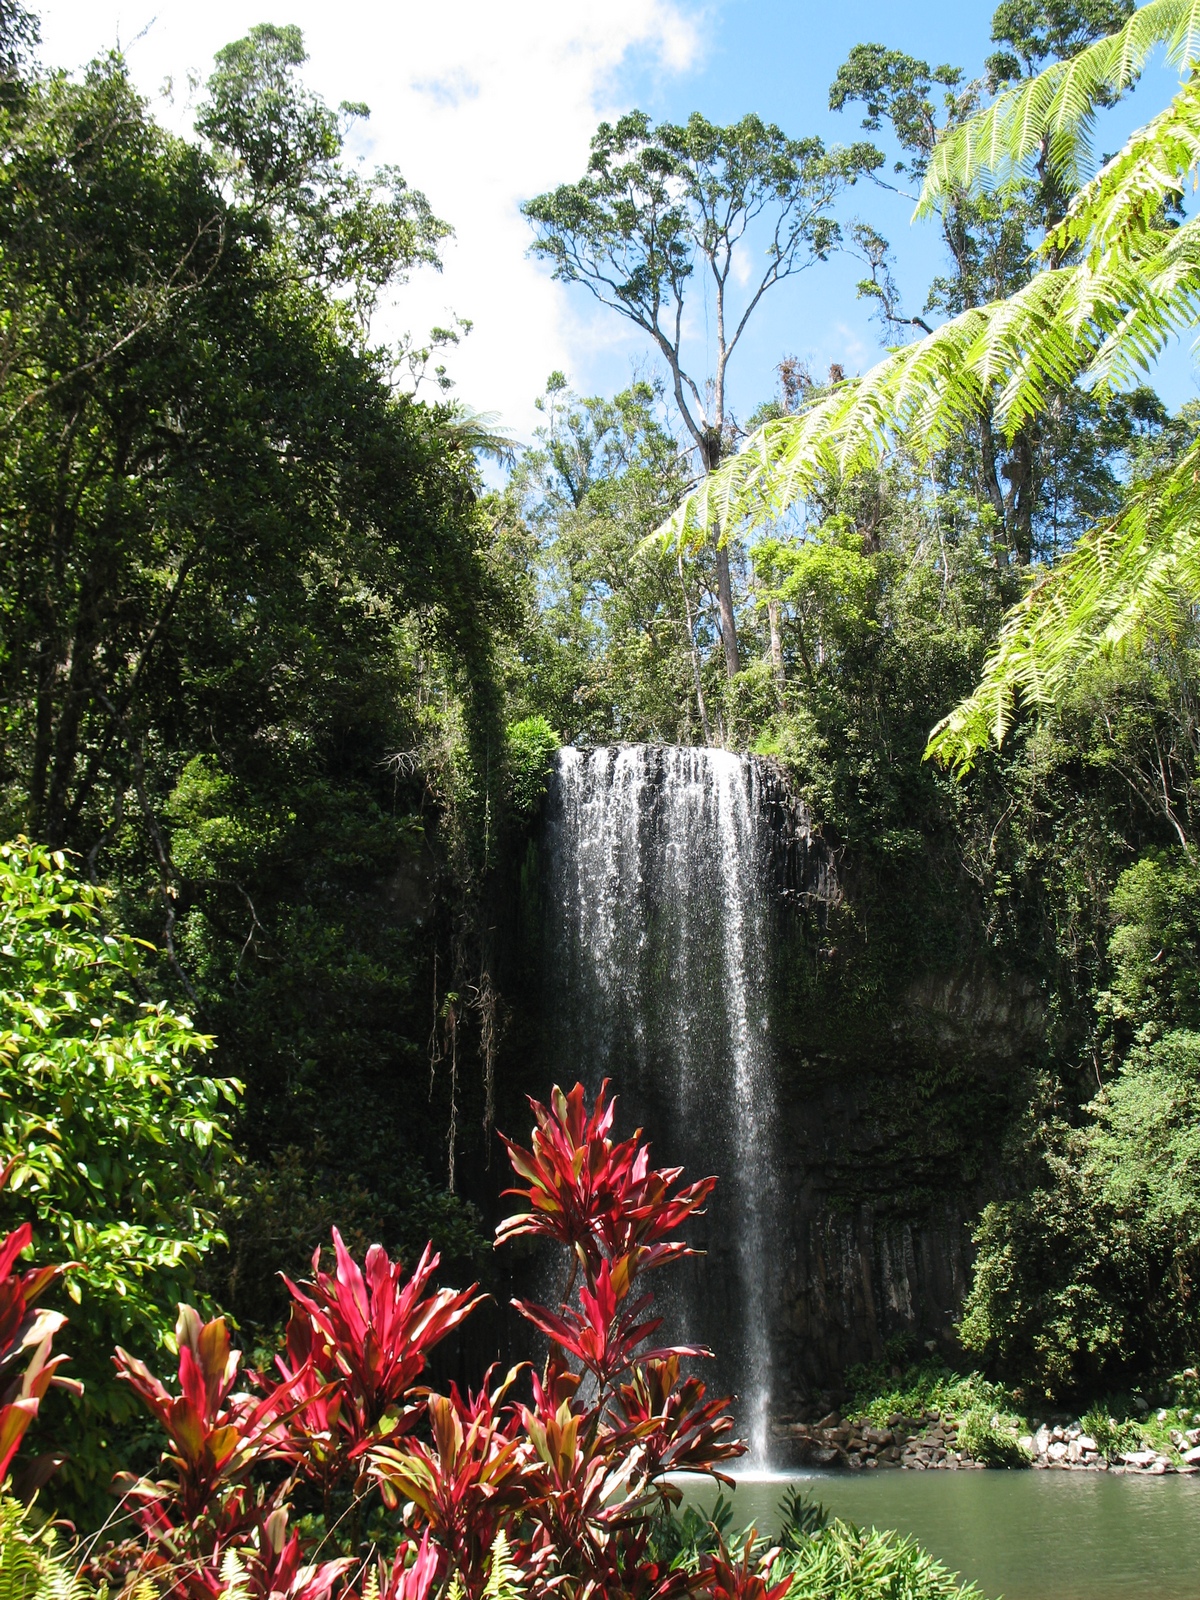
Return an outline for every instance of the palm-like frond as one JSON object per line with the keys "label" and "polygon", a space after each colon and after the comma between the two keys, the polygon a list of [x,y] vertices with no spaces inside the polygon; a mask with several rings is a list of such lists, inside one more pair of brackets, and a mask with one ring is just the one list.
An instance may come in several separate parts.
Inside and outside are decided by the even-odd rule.
{"label": "palm-like frond", "polygon": [[1137,79],[1152,51],[1164,45],[1168,61],[1186,67],[1200,54],[1200,0],[1148,0],[1117,33],[1096,41],[1068,61],[1057,63],[998,97],[991,107],[950,132],[933,153],[917,213],[928,213],[946,193],[1004,179],[1029,168],[1043,156],[1064,182],[1079,183],[1090,151],[1089,136],[1097,105],[1129,88]]}
{"label": "palm-like frond", "polygon": [[464,403],[457,402],[435,412],[435,425],[445,441],[453,448],[486,455],[501,465],[513,466],[520,445],[518,440],[501,422],[499,413],[491,411],[477,411]]}
{"label": "palm-like frond", "polygon": [[1142,377],[1169,339],[1200,322],[1200,219],[1172,228],[1162,222],[1163,198],[1186,189],[1200,169],[1200,84],[1200,78],[1183,86],[1163,115],[1137,133],[1077,197],[1064,221],[1047,242],[1047,250],[1076,257],[1072,264],[1041,271],[1011,297],[961,314],[797,414],[768,423],[681,505],[665,531],[695,541],[714,525],[725,532],[740,520],[777,512],[806,493],[822,472],[832,467],[844,473],[870,466],[897,445],[926,452],[942,448],[986,407],[1010,434],[1044,409],[1051,390],[1077,380],[1114,389]]}
{"label": "palm-like frond", "polygon": [[970,768],[978,751],[990,741],[1002,742],[1018,704],[1036,707],[1058,702],[1086,664],[1103,652],[1139,646],[1148,640],[1176,634],[1200,591],[1200,447],[1195,444],[1165,478],[1133,498],[1117,521],[1087,537],[1062,563],[1047,572],[1010,613],[976,690],[934,728],[927,752],[960,773]]}

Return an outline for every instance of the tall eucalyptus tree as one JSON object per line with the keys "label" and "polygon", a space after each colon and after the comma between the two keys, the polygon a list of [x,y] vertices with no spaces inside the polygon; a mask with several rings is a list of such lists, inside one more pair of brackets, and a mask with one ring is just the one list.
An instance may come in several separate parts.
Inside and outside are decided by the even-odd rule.
{"label": "tall eucalyptus tree", "polygon": [[[585,285],[600,302],[626,317],[650,336],[667,367],[675,403],[704,475],[715,470],[732,441],[726,377],[730,360],[763,296],[777,284],[828,257],[842,237],[832,209],[844,190],[883,159],[869,143],[827,150],[818,138],[795,140],[752,114],[724,128],[694,113],[685,124],[653,124],[637,110],[597,129],[586,176],[533,199],[523,209],[538,234],[533,250],[553,263],[556,278]],[[717,553],[718,600],[726,673],[732,679],[740,665],[728,553],[722,544]],[[712,294],[712,363],[699,371],[686,351],[691,294],[698,302],[706,289]],[[739,280],[750,252],[765,233],[766,246],[743,285]]]}

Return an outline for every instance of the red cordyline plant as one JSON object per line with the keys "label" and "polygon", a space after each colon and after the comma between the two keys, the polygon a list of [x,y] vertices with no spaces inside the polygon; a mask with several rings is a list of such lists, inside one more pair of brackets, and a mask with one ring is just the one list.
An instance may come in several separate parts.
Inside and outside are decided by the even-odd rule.
{"label": "red cordyline plant", "polygon": [[[170,1475],[156,1480],[120,1478],[118,1482],[132,1502],[147,1509],[147,1524],[160,1525],[159,1509],[169,1506],[173,1515],[190,1524],[197,1521],[244,1487],[254,1466],[269,1456],[282,1454],[284,1438],[280,1420],[291,1400],[291,1384],[282,1384],[257,1397],[246,1390],[235,1392],[241,1360],[222,1317],[203,1324],[195,1309],[181,1305],[176,1330],[179,1394],[174,1396],[141,1362],[118,1347],[114,1360],[120,1376],[129,1383],[163,1428],[169,1444],[162,1460]],[[255,1374],[245,1374],[248,1385],[261,1387]]]}
{"label": "red cordyline plant", "polygon": [[360,1270],[334,1227],[335,1276],[321,1271],[319,1247],[313,1256],[313,1280],[299,1286],[284,1278],[293,1300],[286,1354],[276,1360],[282,1378],[306,1401],[296,1412],[290,1431],[291,1454],[299,1472],[319,1485],[327,1513],[334,1487],[350,1469],[358,1472],[371,1445],[408,1433],[424,1415],[423,1399],[413,1392],[431,1350],[463,1321],[480,1301],[477,1284],[462,1292],[445,1289],[423,1294],[441,1259],[428,1246],[409,1279],[378,1244],[371,1246]]}
{"label": "red cordyline plant", "polygon": [[[51,1385],[82,1392],[79,1384],[60,1375],[58,1369],[68,1358],[50,1355],[53,1338],[67,1320],[61,1313],[37,1307],[36,1302],[67,1269],[67,1265],[18,1267],[19,1259],[32,1242],[32,1225],[26,1222],[0,1240],[0,1486],[6,1482],[13,1460]],[[36,1488],[57,1465],[57,1458],[39,1457],[22,1476],[24,1493]],[[0,1189],[6,1185],[15,1165],[15,1158],[0,1171]]]}
{"label": "red cordyline plant", "polygon": [[722,1536],[718,1542],[718,1550],[707,1557],[701,1567],[699,1578],[708,1600],[784,1600],[793,1582],[790,1574],[772,1581],[771,1568],[779,1554],[777,1549],[756,1553],[757,1540],[756,1531],[752,1526],[740,1544],[740,1552],[731,1554]]}
{"label": "red cordyline plant", "polygon": [[431,1395],[428,1402],[431,1442],[411,1440],[399,1447],[384,1445],[373,1452],[373,1464],[386,1504],[393,1507],[407,1500],[434,1541],[440,1576],[453,1572],[472,1599],[486,1586],[489,1555],[500,1532],[509,1532],[540,1488],[526,1441],[514,1426],[515,1410],[503,1403],[519,1372],[515,1368],[495,1390],[488,1390],[489,1370],[481,1389],[464,1397],[452,1383],[449,1396]]}
{"label": "red cordyline plant", "polygon": [[[622,1142],[612,1139],[615,1105],[605,1081],[592,1103],[579,1083],[568,1094],[555,1087],[548,1106],[530,1101],[536,1122],[529,1150],[505,1139],[509,1157],[529,1208],[500,1225],[496,1242],[525,1234],[552,1240],[572,1252],[572,1272],[558,1310],[515,1300],[516,1309],[551,1340],[551,1354],[521,1421],[541,1469],[542,1491],[527,1508],[532,1550],[542,1558],[545,1583],[581,1599],[617,1592],[666,1599],[694,1582],[678,1571],[663,1571],[647,1556],[653,1511],[680,1498],[664,1474],[685,1468],[720,1475],[719,1466],[745,1451],[734,1439],[727,1400],[709,1401],[699,1378],[680,1379],[680,1360],[709,1354],[694,1346],[645,1347],[662,1325],[650,1312],[653,1297],[638,1285],[643,1273],[693,1252],[677,1231],[702,1209],[716,1182],[710,1177],[680,1189],[681,1168],[652,1169],[640,1131]],[[578,1269],[583,1273],[575,1306],[571,1294]]]}
{"label": "red cordyline plant", "polygon": [[344,1586],[347,1572],[357,1564],[352,1559],[343,1557],[317,1562],[306,1561],[306,1541],[288,1527],[288,1508],[282,1504],[259,1514],[256,1520],[224,1529],[215,1529],[200,1552],[183,1536],[173,1545],[160,1527],[134,1566],[125,1593],[143,1595],[148,1587],[153,1594],[170,1595],[180,1600],[325,1600]]}
{"label": "red cordyline plant", "polygon": [[[115,1364],[164,1429],[169,1444],[161,1462],[167,1471],[150,1480],[120,1476],[116,1482],[142,1529],[146,1554],[136,1569],[176,1596],[201,1596],[220,1579],[223,1561],[246,1549],[249,1574],[274,1571],[268,1560],[277,1520],[299,1478],[318,1484],[328,1514],[332,1489],[342,1477],[361,1470],[360,1459],[368,1447],[414,1426],[425,1400],[412,1389],[431,1350],[474,1306],[473,1291],[441,1290],[422,1296],[439,1258],[427,1250],[409,1280],[378,1245],[369,1249],[363,1273],[333,1230],[337,1275],[323,1273],[314,1255],[314,1281],[299,1287],[288,1281],[294,1304],[278,1383],[248,1371],[237,1393],[240,1361],[223,1318],[204,1323],[193,1308],[181,1307],[177,1329],[179,1394],[173,1394],[139,1361],[118,1349]],[[305,1572],[303,1583],[327,1588],[342,1574],[342,1565],[326,1563]],[[288,1561],[297,1566],[300,1548],[287,1543]],[[267,1465],[274,1465],[274,1482],[263,1481]]]}
{"label": "red cordyline plant", "polygon": [[[247,1372],[237,1393],[238,1360],[224,1323],[180,1310],[178,1395],[121,1351],[117,1365],[163,1426],[169,1442],[159,1478],[123,1484],[142,1526],[145,1554],[139,1567],[165,1596],[202,1600],[243,1592],[253,1600],[327,1600],[340,1588],[350,1600],[443,1600],[453,1583],[466,1600],[498,1594],[496,1574],[534,1599],[595,1600],[618,1594],[637,1600],[673,1600],[687,1589],[717,1600],[780,1600],[762,1566],[718,1552],[698,1574],[662,1569],[650,1556],[654,1513],[680,1497],[665,1475],[680,1470],[713,1474],[745,1449],[733,1437],[728,1401],[707,1398],[704,1383],[680,1365],[708,1354],[697,1347],[652,1344],[660,1326],[642,1275],[691,1251],[677,1230],[703,1208],[715,1180],[679,1187],[680,1169],[652,1169],[641,1137],[613,1140],[614,1103],[605,1084],[591,1104],[582,1085],[531,1104],[536,1122],[529,1150],[505,1140],[528,1209],[500,1225],[497,1243],[522,1234],[546,1238],[567,1248],[574,1266],[557,1308],[514,1300],[519,1312],[551,1342],[545,1366],[529,1373],[530,1399],[513,1398],[521,1367],[495,1387],[438,1395],[416,1386],[431,1351],[479,1302],[474,1289],[426,1291],[439,1260],[427,1249],[410,1278],[375,1245],[360,1268],[334,1230],[335,1272],[322,1272],[317,1252],[311,1282],[288,1285],[294,1305],[276,1382]],[[352,1491],[351,1546],[368,1561],[351,1572],[352,1558],[310,1562],[302,1540],[287,1529],[287,1504],[314,1485],[331,1524],[335,1495]],[[377,1486],[385,1513],[403,1508],[405,1531],[392,1555],[357,1539],[357,1506]]]}
{"label": "red cordyline plant", "polygon": [[531,1208],[508,1219],[497,1228],[497,1244],[522,1234],[548,1238],[572,1250],[592,1287],[602,1264],[632,1257],[631,1275],[692,1252],[683,1240],[667,1238],[703,1207],[717,1180],[707,1177],[671,1195],[671,1189],[681,1175],[682,1168],[649,1169],[649,1147],[640,1142],[641,1130],[625,1141],[614,1143],[610,1136],[616,1101],[609,1097],[606,1079],[590,1109],[581,1083],[565,1095],[556,1085],[548,1107],[530,1099],[536,1122],[528,1151],[501,1135],[514,1171],[528,1186],[505,1191],[526,1198]]}

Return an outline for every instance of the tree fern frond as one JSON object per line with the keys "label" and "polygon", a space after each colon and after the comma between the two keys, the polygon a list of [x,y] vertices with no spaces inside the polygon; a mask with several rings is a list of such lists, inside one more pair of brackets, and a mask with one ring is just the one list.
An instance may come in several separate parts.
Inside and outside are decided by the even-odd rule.
{"label": "tree fern frond", "polygon": [[[1052,394],[1077,381],[1102,394],[1141,379],[1171,339],[1200,325],[1200,217],[1171,227],[1168,202],[1196,184],[1200,171],[1200,74],[1081,188],[1044,248],[1048,265],[1007,300],[965,312],[792,416],[769,423],[685,501],[661,533],[691,543],[773,516],[811,491],[825,473],[854,474],[901,447],[920,457],[939,449],[983,411],[1010,437],[1045,409]],[[932,733],[928,752],[963,772],[988,740],[1002,741],[1019,705],[1040,706],[1063,695],[1084,663],[1103,652],[1132,648],[1175,629],[1186,610],[1200,602],[1200,443],[1170,471],[1134,496],[1115,522],[1090,534],[1062,564],[1041,576],[1006,621],[978,688]],[[1158,44],[1179,64],[1200,53],[1200,0],[1149,0],[1119,32],[1022,85],[952,133],[935,154],[921,204],[926,209],[944,191],[1014,170],[1049,146],[1054,161],[1081,144],[1097,99],[1130,85]]]}
{"label": "tree fern frond", "polygon": [[75,1572],[69,1559],[59,1552],[57,1536],[52,1528],[34,1530],[29,1524],[27,1508],[9,1496],[0,1496],[0,1600],[91,1600],[91,1590]]}
{"label": "tree fern frond", "polygon": [[768,423],[687,498],[660,532],[668,539],[698,545],[714,531],[723,539],[734,526],[775,516],[810,492],[825,472],[851,473],[878,462],[898,445],[924,456],[943,447],[986,407],[1009,436],[1044,409],[1050,392],[1078,380],[1105,391],[1139,380],[1171,338],[1200,322],[1200,222],[1199,218],[1173,230],[1147,233],[1141,243],[1155,253],[1129,256],[1121,253],[1041,272],[1009,299],[963,312],[917,343],[893,352],[861,378],[845,384],[796,415]]}
{"label": "tree fern frond", "polygon": [[1200,77],[1185,82],[1162,113],[1131,134],[1120,151],[1073,196],[1064,220],[1049,234],[1042,252],[1059,256],[1081,250],[1096,260],[1105,255],[1123,255],[1137,252],[1146,237],[1162,229],[1161,213],[1164,199],[1194,186],[1200,167]]}
{"label": "tree fern frond", "polygon": [[926,752],[961,773],[969,769],[980,749],[991,740],[1002,743],[1018,706],[1042,707],[1062,698],[1086,663],[1099,655],[1137,648],[1150,639],[1176,633],[1200,594],[1200,446],[1195,444],[1168,475],[1135,497],[1118,520],[1084,539],[1067,559],[1041,577],[1007,619],[974,693],[934,727]]}
{"label": "tree fern frond", "polygon": [[1100,99],[1122,93],[1136,81],[1153,49],[1165,45],[1167,60],[1184,68],[1200,54],[1200,0],[1148,0],[1117,33],[1094,42],[1068,61],[1054,63],[1037,76],[1000,95],[990,107],[948,132],[937,147],[930,162],[916,215],[928,215],[947,192],[1005,180],[1029,168],[1045,152],[1050,164],[1064,181],[1077,182],[1084,162],[1093,113]]}

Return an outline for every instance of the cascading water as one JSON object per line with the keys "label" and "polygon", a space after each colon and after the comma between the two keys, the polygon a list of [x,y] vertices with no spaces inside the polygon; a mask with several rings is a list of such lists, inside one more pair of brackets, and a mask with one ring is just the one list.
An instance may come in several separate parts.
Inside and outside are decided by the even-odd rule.
{"label": "cascading water", "polygon": [[560,752],[547,803],[546,920],[549,1048],[562,1080],[611,1078],[623,1101],[623,1122],[635,1116],[654,1141],[657,1159],[683,1164],[692,1178],[714,1171],[720,1179],[700,1245],[708,1253],[691,1261],[666,1306],[674,1337],[707,1343],[719,1354],[717,1378],[736,1393],[755,1462],[765,1464],[771,1384],[772,1288],[780,1276],[775,1098],[769,1027],[769,906],[775,838],[765,809],[761,773],[754,759],[711,749],[621,746]]}

